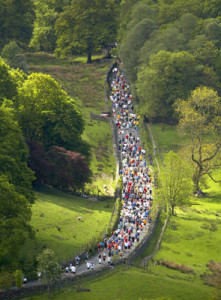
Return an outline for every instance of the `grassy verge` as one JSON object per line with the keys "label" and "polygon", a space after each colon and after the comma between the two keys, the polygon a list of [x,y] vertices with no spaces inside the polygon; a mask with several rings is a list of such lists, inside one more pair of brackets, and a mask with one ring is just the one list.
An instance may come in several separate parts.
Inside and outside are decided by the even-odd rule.
{"label": "grassy verge", "polygon": [[[93,201],[56,191],[46,192],[36,191],[37,201],[32,207],[32,217],[31,224],[36,232],[36,244],[28,243],[30,247],[29,252],[38,250],[39,251],[43,248],[50,248],[54,250],[60,262],[70,259],[93,241],[95,241],[106,228],[108,226],[110,218],[112,214],[114,203],[114,199],[110,199],[107,201]],[[80,215],[82,217],[80,222],[78,219]]]}
{"label": "grassy verge", "polygon": [[[78,57],[70,59],[58,59],[49,54],[34,53],[32,54],[27,54],[29,69],[29,73],[36,72],[40,72],[51,75],[54,78],[61,84],[63,89],[72,97],[74,98],[79,109],[82,113],[85,120],[85,130],[82,138],[87,141],[91,146],[92,159],[91,162],[91,170],[93,171],[94,177],[91,184],[86,186],[86,190],[92,194],[97,194],[99,189],[99,194],[108,194],[113,195],[113,185],[115,173],[115,160],[112,145],[112,135],[109,123],[90,120],[90,112],[99,114],[105,110],[104,91],[104,83],[110,64],[105,62],[95,60],[92,64],[85,64],[85,57]],[[96,56],[91,59],[96,59],[101,58],[101,56]],[[105,184],[109,189],[104,189]]]}
{"label": "grassy verge", "polygon": [[[129,268],[127,271],[122,268],[118,272],[87,282],[84,281],[81,286],[84,288],[90,289],[90,292],[78,292],[76,285],[70,286],[64,290],[61,294],[53,295],[53,300],[58,300],[62,299],[69,300],[73,299],[81,300],[88,299],[92,300],[94,299],[98,300],[101,299],[114,300],[155,299],[179,299],[183,300],[190,299],[199,300],[208,299],[213,292],[213,289],[204,285],[199,281],[197,285],[188,276],[182,278],[178,277],[176,279],[176,271],[171,271],[166,275],[161,270],[156,274],[135,268]],[[47,296],[28,297],[28,300],[36,300],[40,299],[42,300],[47,299]]]}

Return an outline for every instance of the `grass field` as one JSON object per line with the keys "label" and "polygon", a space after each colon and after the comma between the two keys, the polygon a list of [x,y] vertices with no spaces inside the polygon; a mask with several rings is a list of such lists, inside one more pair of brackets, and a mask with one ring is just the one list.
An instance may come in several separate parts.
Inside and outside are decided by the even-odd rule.
{"label": "grass field", "polygon": [[[27,54],[29,69],[29,73],[34,72],[40,72],[51,75],[54,78],[61,84],[63,89],[74,99],[85,120],[85,130],[82,138],[87,141],[91,146],[92,159],[91,162],[91,168],[94,176],[91,184],[86,186],[86,190],[92,194],[96,194],[98,189],[100,194],[109,194],[113,195],[113,188],[115,173],[115,160],[112,145],[112,132],[108,123],[90,120],[90,112],[99,114],[105,111],[104,88],[104,83],[110,64],[106,62],[98,62],[97,60],[91,64],[85,64],[86,57],[78,57],[70,59],[58,59],[49,54],[35,53],[31,54]],[[93,59],[98,59],[102,56],[98,55],[91,58]],[[107,185],[108,189],[106,192],[103,185]]]}
{"label": "grass field", "polygon": [[[40,250],[43,248],[49,248],[54,250],[60,262],[64,262],[71,258],[82,250],[82,246],[98,238],[99,234],[104,231],[109,222],[113,210],[114,200],[110,199],[107,201],[94,201],[64,193],[56,191],[51,192],[41,191],[36,191],[37,201],[32,207],[32,217],[31,224],[34,228],[36,232],[36,243],[33,245],[29,243],[30,247],[35,247],[31,251]],[[81,221],[77,220],[80,215],[82,217]]]}
{"label": "grass field", "polygon": [[[70,300],[74,299],[79,300],[84,300],[88,299],[93,300],[100,300],[104,299],[109,300],[130,300],[159,299],[166,300],[164,299],[178,300],[176,299],[185,300],[206,300],[210,299],[211,295],[215,293],[214,289],[204,285],[198,280],[197,284],[193,282],[190,276],[179,276],[177,271],[168,270],[166,275],[165,271],[158,268],[158,274],[153,274],[152,272],[135,268],[124,269],[121,267],[118,271],[113,274],[108,274],[102,278],[95,279],[88,282],[85,280],[81,282],[80,286],[84,288],[90,289],[90,292],[77,292],[77,285],[71,285],[59,294],[55,294],[51,297],[55,300]],[[47,300],[46,296],[27,297],[27,300]]]}

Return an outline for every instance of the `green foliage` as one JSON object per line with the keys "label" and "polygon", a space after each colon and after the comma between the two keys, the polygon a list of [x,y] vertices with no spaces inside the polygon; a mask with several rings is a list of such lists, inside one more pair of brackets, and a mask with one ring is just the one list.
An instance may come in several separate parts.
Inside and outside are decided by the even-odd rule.
{"label": "green foliage", "polygon": [[27,71],[28,67],[27,65],[27,61],[25,56],[22,52],[22,50],[15,41],[11,41],[11,42],[5,45],[2,51],[2,56],[10,66],[10,67],[14,68],[18,68],[22,70]]}
{"label": "green foliage", "polygon": [[27,166],[28,150],[23,137],[22,133],[14,116],[15,112],[12,108],[8,107],[8,104],[11,106],[13,105],[9,102],[5,102],[0,108],[0,121],[1,125],[0,130],[0,173],[6,175],[10,183],[12,183],[15,187],[17,192],[22,195],[25,196],[30,203],[34,203],[34,196],[32,191],[31,193],[31,183],[34,178],[33,173]]}
{"label": "green foliage", "polygon": [[156,191],[157,197],[159,202],[161,202],[161,206],[167,211],[173,215],[174,215],[174,208],[178,206],[178,207],[182,207],[189,204],[189,197],[191,193],[192,189],[192,185],[191,181],[192,175],[188,163],[182,158],[177,154],[171,151],[170,151],[165,162],[165,168],[162,169],[159,175],[159,187]]}
{"label": "green foliage", "polygon": [[1,0],[0,3],[0,50],[6,44],[13,40],[17,41],[23,44],[28,44],[32,34],[32,26],[34,19],[34,4],[32,0],[19,0],[13,1],[5,0]]}
{"label": "green foliage", "polygon": [[116,31],[116,23],[115,19],[116,15],[115,10],[115,2],[112,0],[105,0],[99,1],[93,0],[89,1],[85,0],[73,0],[70,6],[64,7],[64,12],[60,14],[55,26],[57,38],[57,47],[56,52],[59,56],[63,57],[67,55],[79,53],[86,53],[88,57],[87,63],[91,63],[91,59],[92,53],[100,47],[113,43],[115,41]]}
{"label": "green foliage", "polygon": [[187,95],[191,89],[197,86],[198,82],[198,68],[194,56],[186,52],[181,52],[173,53],[165,51],[160,51],[156,54],[151,56],[148,67],[144,67],[138,74],[137,91],[140,101],[140,105],[144,114],[150,118],[153,118],[158,116],[165,118],[173,116],[173,109],[172,105],[177,97],[183,97],[180,95]]}
{"label": "green foliage", "polygon": [[39,73],[32,73],[19,90],[19,122],[26,138],[37,140],[42,143],[47,147],[54,145],[65,147],[67,149],[76,151],[81,145],[81,137],[84,127],[84,122],[82,117],[75,104],[74,100],[68,97],[66,92],[62,90],[61,86],[50,76]]}
{"label": "green foliage", "polygon": [[23,283],[23,276],[24,276],[22,271],[20,270],[16,270],[14,273],[14,278],[16,287],[21,288]]}
{"label": "green foliage", "polygon": [[220,99],[217,93],[213,90],[206,87],[199,87],[192,92],[191,95],[187,101],[179,100],[176,103],[176,110],[179,115],[179,124],[178,128],[181,134],[188,136],[190,138],[187,149],[188,154],[194,165],[195,170],[193,178],[194,184],[194,192],[200,192],[199,183],[200,179],[205,175],[209,175],[212,179],[212,171],[220,165],[219,150],[221,146],[220,137],[220,126],[221,122],[220,113]]}
{"label": "green foliage", "polygon": [[136,77],[136,67],[138,62],[140,49],[153,30],[157,28],[155,23],[151,20],[146,18],[142,20],[131,28],[127,33],[127,34],[121,45],[119,52],[120,57],[124,63],[124,66],[127,72],[129,79],[133,82],[135,81]]}
{"label": "green foliage", "polygon": [[9,67],[2,59],[0,56],[0,106],[2,103],[4,98],[10,99],[12,100],[15,96],[17,94],[16,85],[11,74],[10,75]]}
{"label": "green foliage", "polygon": [[7,289],[11,287],[13,282],[13,275],[9,272],[5,271],[1,271],[3,272],[0,272],[0,288],[3,289]]}
{"label": "green foliage", "polygon": [[36,50],[39,51],[53,51],[56,47],[55,23],[58,17],[58,11],[57,13],[55,9],[56,9],[55,4],[52,6],[49,1],[45,0],[45,1],[40,0],[42,1],[35,1],[35,6],[36,18],[34,23],[34,27],[31,41],[30,42],[30,47],[32,47]]}
{"label": "green foliage", "polygon": [[39,255],[37,259],[38,263],[38,272],[42,273],[41,274],[41,279],[48,287],[48,297],[49,295],[50,286],[57,281],[57,282],[61,279],[61,275],[62,271],[54,252],[50,249],[45,249],[42,254]]}
{"label": "green foliage", "polygon": [[15,264],[16,266],[18,256],[18,252],[27,237],[32,235],[32,231],[29,223],[31,218],[31,214],[30,205],[26,198],[22,195],[18,193],[13,185],[8,182],[8,178],[2,174],[0,177],[0,192],[0,229],[1,233],[0,242],[0,261],[2,266],[6,265],[7,266]]}

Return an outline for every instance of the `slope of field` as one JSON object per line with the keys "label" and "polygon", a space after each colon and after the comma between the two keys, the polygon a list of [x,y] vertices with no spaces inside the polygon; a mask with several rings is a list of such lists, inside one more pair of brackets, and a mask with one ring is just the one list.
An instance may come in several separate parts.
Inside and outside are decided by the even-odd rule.
{"label": "slope of field", "polygon": [[[69,285],[64,291],[59,294],[55,294],[52,296],[54,300],[63,300],[61,299],[69,300],[73,299],[80,300],[84,300],[88,299],[93,300],[98,300],[102,299],[111,300],[149,300],[153,299],[172,300],[185,300],[189,299],[196,300],[202,300],[209,299],[214,292],[213,288],[203,285],[201,281],[194,282],[187,276],[183,276],[183,278],[176,278],[176,271],[170,271],[167,277],[164,273],[152,274],[151,272],[134,268],[130,268],[127,270],[123,270],[122,267],[119,271],[94,280],[79,282],[78,285]],[[47,300],[47,295],[43,296],[30,297],[26,300]],[[90,292],[78,292],[77,289],[80,285],[84,289],[90,289]]]}
{"label": "slope of field", "polygon": [[[36,241],[33,245],[32,242],[27,243],[27,247],[29,247],[28,256],[30,251],[37,251],[36,247],[40,250],[43,248],[49,248],[54,250],[60,262],[63,262],[68,260],[81,251],[85,245],[93,240],[96,240],[105,229],[109,222],[113,210],[114,200],[113,198],[103,202],[99,201],[94,201],[64,193],[56,191],[46,192],[37,191],[36,194],[37,198],[36,202],[32,207],[32,217],[31,224],[36,232]],[[79,216],[81,216],[81,221],[77,220]]]}

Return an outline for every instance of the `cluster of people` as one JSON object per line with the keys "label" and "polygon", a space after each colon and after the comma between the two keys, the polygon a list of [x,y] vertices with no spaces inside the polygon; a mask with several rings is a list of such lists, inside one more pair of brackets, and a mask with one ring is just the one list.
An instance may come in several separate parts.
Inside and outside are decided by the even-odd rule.
{"label": "cluster of people", "polygon": [[65,271],[67,275],[72,274],[70,275],[75,275],[77,270],[78,264],[79,266],[80,258],[81,257],[77,256],[72,264],[71,262],[70,265],[65,267]]}
{"label": "cluster of people", "polygon": [[[140,117],[133,112],[134,108],[132,102],[132,96],[130,92],[130,85],[128,84],[124,75],[116,66],[113,70],[113,80],[111,84],[111,94],[110,99],[112,103],[112,107],[115,124],[118,128],[119,144],[119,150],[121,154],[122,166],[120,173],[122,177],[122,206],[118,228],[111,236],[98,244],[98,252],[104,251],[103,255],[108,256],[110,262],[113,255],[118,255],[121,257],[126,253],[139,241],[144,229],[151,222],[150,214],[153,198],[151,184],[151,173],[147,165],[145,158],[146,150],[141,148],[139,133],[139,123]],[[102,260],[101,254],[99,254],[99,264],[101,264]]]}
{"label": "cluster of people", "polygon": [[[111,86],[111,93],[110,98],[112,106],[114,121],[118,131],[118,145],[121,156],[122,166],[120,173],[122,180],[122,192],[121,199],[122,207],[118,227],[111,236],[98,243],[98,259],[97,263],[93,259],[89,262],[89,255],[85,252],[85,263],[88,270],[94,269],[94,262],[99,265],[108,263],[113,270],[113,256],[116,255],[121,258],[126,254],[130,252],[134,245],[140,241],[144,231],[148,231],[148,225],[151,221],[150,214],[153,198],[151,185],[152,181],[151,173],[145,158],[146,152],[141,146],[139,134],[139,128],[140,116],[134,113],[134,109],[132,101],[132,96],[130,92],[130,87],[123,73],[116,66],[113,70],[113,80]],[[66,273],[75,274],[77,266],[79,262],[79,258],[75,260],[75,266],[66,267]]]}

